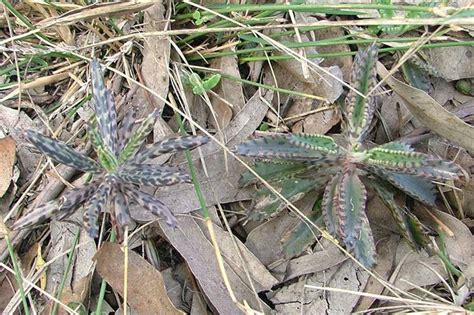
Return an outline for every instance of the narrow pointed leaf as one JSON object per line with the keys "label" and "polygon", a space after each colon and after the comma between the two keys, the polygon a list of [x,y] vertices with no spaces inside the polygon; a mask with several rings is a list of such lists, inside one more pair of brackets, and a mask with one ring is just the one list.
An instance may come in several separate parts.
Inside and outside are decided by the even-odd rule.
{"label": "narrow pointed leaf", "polygon": [[[284,163],[260,162],[256,162],[253,166],[254,171],[267,181],[274,181],[282,179],[296,176],[300,173],[305,171],[309,166],[305,164],[290,163],[292,162]],[[239,180],[239,184],[244,187],[256,183],[260,181],[250,172],[245,172]]]}
{"label": "narrow pointed leaf", "polygon": [[102,182],[98,188],[97,192],[93,196],[89,206],[83,217],[85,229],[91,237],[97,237],[98,235],[99,227],[98,220],[100,213],[104,211],[107,205],[108,198],[110,194],[112,187],[111,183],[107,179]]}
{"label": "narrow pointed leaf", "polygon": [[60,198],[62,201],[58,215],[58,220],[61,220],[71,215],[78,208],[88,201],[92,196],[98,190],[100,183],[101,179],[100,178],[90,183],[87,183],[80,187],[72,189],[66,194]]}
{"label": "narrow pointed leaf", "polygon": [[176,137],[167,139],[153,144],[146,147],[133,158],[133,163],[147,163],[161,154],[175,152],[194,148],[200,146],[210,141],[209,137],[205,136],[183,136],[181,137]]}
{"label": "narrow pointed leaf", "polygon": [[98,126],[99,133],[107,149],[110,153],[116,154],[117,150],[117,121],[115,103],[110,91],[107,90],[104,83],[102,71],[100,69],[100,64],[95,58],[91,63],[91,75],[93,99]]}
{"label": "narrow pointed leaf", "polygon": [[353,249],[358,238],[362,227],[362,218],[365,214],[365,209],[367,196],[367,192],[363,184],[360,179],[354,171],[348,171],[343,174],[338,184],[337,216],[340,224],[339,234],[348,249]]}
{"label": "narrow pointed leaf", "polygon": [[402,151],[409,152],[413,151],[413,148],[408,144],[401,142],[394,141],[392,142],[386,143],[379,146],[377,147],[379,148],[391,150]]}
{"label": "narrow pointed leaf", "polygon": [[427,243],[427,238],[418,219],[412,214],[401,208],[395,201],[394,196],[389,187],[382,182],[378,181],[376,182],[368,181],[370,187],[374,189],[389,210],[396,223],[401,234],[408,242],[412,247],[418,250],[425,246]]}
{"label": "narrow pointed leaf", "polygon": [[335,154],[339,153],[340,147],[336,144],[332,138],[327,136],[314,134],[293,134],[289,136],[289,140],[292,144],[303,147],[307,149],[329,154]]}
{"label": "narrow pointed leaf", "polygon": [[428,180],[424,178],[416,176],[396,173],[397,172],[393,172],[376,168],[371,168],[370,171],[374,174],[378,176],[387,181],[410,196],[419,201],[427,204],[434,205],[435,203],[436,197],[434,193],[434,185]]}
{"label": "narrow pointed leaf", "polygon": [[59,205],[57,200],[54,200],[43,204],[34,209],[33,211],[22,217],[15,222],[12,227],[13,230],[21,229],[33,226],[42,222],[50,218],[56,214],[59,210]]}
{"label": "narrow pointed leaf", "polygon": [[302,161],[325,160],[325,153],[309,150],[301,146],[297,146],[291,143],[287,136],[276,136],[274,137],[265,137],[247,141],[237,146],[236,149],[237,153],[241,155],[260,158],[282,158],[295,161]]}
{"label": "narrow pointed leaf", "polygon": [[351,90],[347,98],[348,122],[348,130],[350,142],[354,145],[360,142],[368,128],[374,112],[375,106],[375,102],[373,96],[367,95],[375,85],[377,56],[378,50],[376,46],[372,45],[367,50],[358,52],[355,58],[352,76],[353,87],[365,97]]}
{"label": "narrow pointed leaf", "polygon": [[[319,234],[319,232],[314,228],[308,225],[308,223],[304,221],[300,221],[296,227],[290,231],[290,233],[283,238],[282,241],[283,251],[287,259],[294,257],[302,253],[307,247],[315,242]],[[323,217],[321,211],[321,203],[319,199],[314,205],[312,213],[308,215],[308,219],[316,225],[323,228],[324,222]]]}
{"label": "narrow pointed leaf", "polygon": [[367,216],[364,211],[361,217],[361,228],[359,237],[355,241],[354,247],[352,251],[354,254],[355,258],[367,268],[373,268],[376,263],[376,250],[374,241],[372,233]]}
{"label": "narrow pointed leaf", "polygon": [[90,125],[87,128],[90,139],[96,153],[97,153],[98,159],[101,165],[107,170],[112,170],[116,168],[117,164],[116,156],[106,148],[102,138],[100,136],[96,128]]}
{"label": "narrow pointed leaf", "polygon": [[135,120],[135,111],[128,111],[122,121],[120,126],[118,130],[118,149],[120,153],[123,149],[127,141],[131,136],[132,133]]}
{"label": "narrow pointed leaf", "polygon": [[133,183],[138,185],[159,186],[168,186],[173,185],[179,183],[191,183],[191,179],[189,175],[183,172],[177,170],[171,171],[167,168],[156,165],[144,164],[137,166],[128,166],[119,170],[117,176],[125,182]]}
{"label": "narrow pointed leaf", "polygon": [[123,149],[120,153],[118,160],[119,164],[121,164],[128,160],[132,156],[133,156],[153,129],[153,127],[157,117],[159,116],[160,112],[159,110],[156,110],[146,117],[138,128],[133,132],[128,141],[125,145]]}
{"label": "narrow pointed leaf", "polygon": [[114,186],[112,192],[112,204],[113,208],[112,212],[114,213],[115,220],[117,225],[121,228],[130,224],[132,220],[130,214],[127,201],[123,193],[118,186]]}
{"label": "narrow pointed leaf", "polygon": [[328,184],[325,189],[322,201],[322,211],[323,217],[326,227],[328,231],[332,236],[337,237],[340,229],[339,220],[337,214],[338,209],[336,199],[338,186],[341,176],[336,174]]}
{"label": "narrow pointed leaf", "polygon": [[24,134],[26,139],[34,145],[40,151],[54,160],[58,162],[82,171],[95,173],[100,172],[100,167],[95,161],[77,152],[67,145],[31,130],[27,130]]}
{"label": "narrow pointed leaf", "polygon": [[132,200],[144,208],[148,210],[154,214],[164,219],[167,224],[172,227],[176,227],[177,222],[175,216],[167,206],[159,200],[153,196],[137,189],[132,186],[128,185],[125,187],[120,188],[126,195],[131,202]]}
{"label": "narrow pointed leaf", "polygon": [[377,147],[372,149],[367,152],[368,160],[365,162],[372,165],[382,166],[388,169],[397,170],[401,170],[414,168],[418,168],[422,166],[430,165],[430,159],[427,155],[417,152],[409,151],[411,152],[403,151],[393,150],[382,148]]}

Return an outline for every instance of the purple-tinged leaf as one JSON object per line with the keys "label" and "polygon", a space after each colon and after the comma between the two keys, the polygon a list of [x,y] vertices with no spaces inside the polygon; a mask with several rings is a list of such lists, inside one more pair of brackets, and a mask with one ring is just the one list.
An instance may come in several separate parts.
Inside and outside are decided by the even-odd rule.
{"label": "purple-tinged leaf", "polygon": [[394,172],[389,171],[378,168],[371,168],[368,170],[382,179],[387,181],[410,196],[419,201],[427,204],[434,205],[435,203],[436,197],[434,193],[434,185],[430,181],[425,178],[411,175],[401,174]]}
{"label": "purple-tinged leaf", "polygon": [[118,185],[115,185],[112,190],[112,204],[113,208],[111,212],[113,215],[118,226],[121,227],[126,226],[130,224],[132,220],[130,214],[127,201],[123,193],[120,189]]}
{"label": "purple-tinged leaf", "polygon": [[163,140],[147,146],[133,158],[133,163],[148,163],[155,158],[161,154],[175,152],[184,150],[188,149],[192,149],[207,143],[210,139],[206,136],[184,136],[180,137],[176,137]]}
{"label": "purple-tinged leaf", "polygon": [[369,268],[373,268],[376,263],[376,250],[374,241],[368,219],[364,211],[361,216],[361,226],[360,233],[359,237],[355,241],[354,247],[352,250],[356,259],[366,267]]}
{"label": "purple-tinged leaf", "polygon": [[33,211],[22,217],[15,222],[12,227],[14,230],[26,228],[40,223],[50,218],[56,214],[59,210],[60,205],[59,205],[57,200],[54,200],[43,204],[34,209]]}
{"label": "purple-tinged leaf", "polygon": [[112,189],[112,184],[107,178],[101,182],[96,193],[93,195],[88,208],[83,217],[84,225],[86,230],[91,237],[97,237],[99,229],[98,219],[101,212],[104,212],[106,206],[107,208],[108,198]]}
{"label": "purple-tinged leaf", "polygon": [[367,94],[375,87],[376,71],[376,66],[378,51],[376,45],[370,45],[367,50],[360,50],[355,57],[352,76],[353,87],[360,93],[356,93],[351,90],[346,100],[348,115],[348,125],[347,125],[350,143],[354,146],[361,142],[362,139],[370,124],[375,108],[375,102],[373,96]]}
{"label": "purple-tinged leaf", "polygon": [[164,219],[167,224],[172,227],[176,227],[177,222],[175,216],[167,206],[159,200],[153,196],[147,193],[141,191],[134,187],[130,185],[125,186],[120,188],[130,200],[135,202],[155,215],[160,217]]}
{"label": "purple-tinged leaf", "polygon": [[75,188],[71,190],[60,198],[62,200],[59,213],[58,214],[58,220],[61,220],[71,215],[77,209],[86,203],[91,197],[98,189],[102,179],[100,177],[91,183],[87,183],[80,187]]}
{"label": "purple-tinged leaf", "polygon": [[338,218],[337,213],[339,211],[337,206],[338,204],[337,198],[338,194],[337,190],[341,175],[336,175],[327,185],[325,189],[322,201],[322,211],[325,224],[328,231],[332,236],[337,237],[339,233],[340,227]]}
{"label": "purple-tinged leaf", "polygon": [[191,183],[191,179],[189,175],[178,170],[172,170],[167,167],[162,167],[158,165],[145,164],[139,165],[133,164],[135,165],[128,165],[122,168],[118,171],[117,176],[123,181],[139,185],[156,186],[168,186],[180,183]]}
{"label": "purple-tinged leaf", "polygon": [[131,110],[127,112],[125,116],[122,120],[121,124],[118,130],[118,148],[119,152],[122,151],[126,143],[131,136],[132,133],[135,120],[135,112]]}
{"label": "purple-tinged leaf", "polygon": [[347,248],[352,250],[356,243],[356,241],[359,237],[362,226],[362,218],[365,214],[367,194],[365,187],[358,176],[355,171],[346,171],[342,176],[338,184],[337,191],[338,198],[337,203],[337,216],[339,220],[339,234]]}
{"label": "purple-tinged leaf", "polygon": [[108,91],[104,83],[102,71],[100,69],[100,64],[95,58],[91,63],[91,75],[93,99],[99,132],[107,149],[113,154],[117,154],[117,120],[115,103],[110,91]]}
{"label": "purple-tinged leaf", "polygon": [[96,173],[100,172],[100,167],[95,161],[77,152],[67,145],[31,130],[27,130],[24,134],[25,138],[35,146],[40,151],[54,160],[58,162],[82,171]]}
{"label": "purple-tinged leaf", "polygon": [[327,159],[325,154],[321,152],[309,150],[303,147],[292,144],[287,136],[275,136],[273,137],[266,137],[250,140],[239,144],[236,148],[237,153],[241,155],[260,158],[282,158],[294,161],[308,161],[323,160]]}

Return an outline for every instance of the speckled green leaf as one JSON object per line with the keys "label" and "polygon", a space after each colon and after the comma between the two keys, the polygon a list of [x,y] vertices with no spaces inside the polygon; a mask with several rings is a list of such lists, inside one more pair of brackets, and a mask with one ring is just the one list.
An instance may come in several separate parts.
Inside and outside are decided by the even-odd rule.
{"label": "speckled green leaf", "polygon": [[372,173],[380,177],[384,180],[386,180],[390,183],[410,196],[421,202],[432,205],[436,204],[435,203],[436,197],[434,193],[434,185],[430,181],[425,178],[417,176],[402,174],[385,170],[371,168]]}
{"label": "speckled green leaf", "polygon": [[[289,163],[256,162],[252,167],[256,173],[257,173],[263,178],[268,181],[274,181],[296,176],[300,173],[305,171],[309,166],[305,164],[300,164],[288,162]],[[241,177],[239,181],[240,185],[245,187],[251,184],[258,183],[259,181],[253,174],[249,172],[245,172]]]}
{"label": "speckled green leaf", "polygon": [[260,158],[282,158],[294,161],[300,161],[325,160],[325,153],[309,150],[303,147],[292,144],[287,136],[276,136],[274,137],[267,137],[259,138],[247,141],[237,146],[236,149],[237,153],[241,155]]}
{"label": "speckled green leaf", "polygon": [[161,114],[159,110],[155,110],[145,118],[141,124],[131,135],[123,149],[120,153],[118,160],[120,165],[133,156],[153,129],[153,127],[157,117]]}
{"label": "speckled green leaf", "polygon": [[362,217],[365,216],[365,210],[367,195],[365,187],[358,176],[354,171],[347,171],[341,177],[337,185],[337,215],[339,223],[339,234],[342,240],[348,249],[353,249],[361,231],[362,225]]}
{"label": "speckled green leaf", "polygon": [[427,243],[427,237],[423,231],[421,224],[417,218],[412,214],[401,208],[396,202],[394,198],[393,192],[390,191],[390,187],[379,181],[376,182],[372,181],[368,181],[369,186],[374,189],[384,203],[390,211],[396,223],[401,234],[409,243],[413,247],[418,250],[425,246]]}
{"label": "speckled green leaf", "polygon": [[290,143],[299,146],[303,147],[309,150],[319,151],[319,152],[331,154],[338,154],[341,148],[336,144],[332,138],[327,136],[314,134],[292,134],[288,136]]}
{"label": "speckled green leaf", "polygon": [[377,61],[378,50],[375,45],[370,45],[367,50],[360,50],[355,57],[352,75],[353,86],[360,94],[356,93],[351,90],[347,98],[348,124],[349,141],[354,145],[360,142],[368,128],[375,109],[375,102],[373,96],[367,94],[375,87],[376,70],[375,66]]}
{"label": "speckled green leaf", "polygon": [[93,160],[77,152],[67,145],[58,141],[42,135],[41,134],[31,130],[24,131],[25,138],[35,146],[40,151],[54,160],[58,162],[82,171],[96,173],[100,171],[99,165]]}
{"label": "speckled green leaf", "polygon": [[409,151],[410,152],[404,151],[392,150],[384,148],[377,147],[372,149],[367,152],[367,159],[366,163],[373,165],[382,166],[388,169],[395,170],[403,170],[407,168],[416,168],[427,165],[429,164],[430,160],[428,156],[419,152]]}
{"label": "speckled green leaf", "polygon": [[[289,178],[283,180],[275,185],[277,190],[282,195],[291,202],[295,202],[303,198],[308,191],[316,189],[324,184],[326,178],[320,178],[316,180],[310,179]],[[249,219],[256,220],[260,220],[275,215],[287,207],[286,203],[282,201],[270,191],[266,188],[262,188],[259,192],[260,196],[257,200],[257,204],[255,206],[255,210],[249,215]]]}
{"label": "speckled green leaf", "polygon": [[[294,257],[302,253],[307,247],[315,242],[319,234],[319,232],[314,228],[309,226],[309,224],[305,221],[300,221],[295,228],[290,231],[288,235],[287,235],[282,239],[283,251],[287,259]],[[322,228],[324,224],[324,222],[321,211],[321,200],[318,200],[313,207],[312,214],[308,215],[308,219],[316,225]]]}
{"label": "speckled green leaf", "polygon": [[364,211],[361,216],[361,224],[360,233],[358,237],[355,241],[354,246],[352,250],[355,258],[367,268],[373,268],[376,263],[376,250],[374,241],[372,233],[367,216]]}
{"label": "speckled green leaf", "polygon": [[338,194],[337,190],[341,175],[337,175],[332,178],[332,180],[326,185],[322,201],[322,212],[324,221],[327,229],[329,233],[333,236],[337,238],[340,228],[339,220],[337,214],[338,209],[337,198]]}

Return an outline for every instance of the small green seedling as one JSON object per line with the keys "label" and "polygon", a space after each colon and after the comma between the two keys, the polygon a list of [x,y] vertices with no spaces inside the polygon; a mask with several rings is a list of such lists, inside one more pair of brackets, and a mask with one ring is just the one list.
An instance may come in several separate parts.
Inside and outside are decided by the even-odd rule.
{"label": "small green seedling", "polygon": [[155,111],[145,118],[139,127],[134,128],[134,113],[129,111],[118,128],[115,104],[111,91],[106,88],[98,60],[93,60],[91,65],[93,101],[97,122],[97,126],[89,126],[89,137],[97,154],[99,163],[73,149],[67,145],[31,130],[24,131],[22,135],[45,155],[58,162],[82,171],[91,173],[95,176],[92,181],[84,186],[73,189],[59,199],[41,205],[32,212],[16,221],[12,228],[17,229],[34,225],[56,215],[61,219],[68,217],[83,204],[87,204],[87,210],[84,214],[84,226],[92,238],[98,235],[98,220],[101,212],[109,211],[113,225],[121,229],[132,221],[128,207],[132,201],[164,219],[169,226],[176,226],[176,220],[171,210],[157,198],[140,190],[140,185],[156,187],[173,185],[179,183],[191,183],[191,177],[175,167],[152,164],[152,160],[161,154],[194,148],[208,142],[209,138],[204,136],[188,136],[171,138],[146,146],[142,144],[152,130],[160,111]]}
{"label": "small green seedling", "polygon": [[221,79],[221,75],[219,74],[215,74],[207,78],[203,79],[196,73],[192,73],[188,78],[187,80],[187,84],[192,87],[193,94],[198,95],[202,95],[206,92],[209,91],[218,85]]}
{"label": "small green seedling", "polygon": [[[407,143],[393,142],[370,148],[363,142],[375,110],[375,100],[369,93],[375,85],[376,75],[377,49],[374,44],[364,51],[359,51],[355,58],[352,79],[356,92],[351,91],[346,100],[346,112],[344,124],[344,142],[341,146],[328,136],[309,134],[289,134],[265,137],[247,141],[237,146],[237,154],[263,159],[264,161],[256,163],[254,169],[264,179],[274,184],[282,195],[291,202],[297,201],[311,191],[324,191],[322,199],[321,210],[325,225],[328,231],[351,251],[359,261],[368,267],[374,267],[376,254],[374,242],[366,213],[367,187],[373,189],[381,198],[391,212],[403,236],[417,249],[426,245],[426,237],[419,221],[414,215],[395,202],[394,193],[397,189],[425,204],[434,205],[436,198],[432,181],[442,181],[458,179],[462,171],[456,164],[414,151]],[[272,215],[285,208],[287,205],[265,188],[260,188],[256,207],[258,211],[256,218],[262,218]],[[241,179],[241,185],[248,185],[259,181],[252,175],[246,172]]]}

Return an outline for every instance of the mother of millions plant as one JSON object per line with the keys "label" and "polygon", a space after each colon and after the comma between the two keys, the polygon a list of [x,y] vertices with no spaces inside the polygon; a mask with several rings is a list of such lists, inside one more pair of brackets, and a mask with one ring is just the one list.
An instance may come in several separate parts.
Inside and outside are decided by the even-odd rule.
{"label": "mother of millions plant", "polygon": [[[329,136],[310,134],[289,134],[258,138],[247,141],[237,146],[236,151],[241,155],[259,158],[263,160],[255,164],[255,171],[266,180],[274,184],[283,196],[293,202],[300,199],[311,190],[324,190],[321,207],[323,220],[329,233],[341,242],[365,267],[373,267],[376,263],[376,254],[374,241],[366,213],[367,187],[372,188],[381,198],[387,206],[395,220],[403,237],[413,246],[418,249],[427,244],[419,219],[394,201],[394,191],[398,189],[420,202],[430,205],[435,203],[434,185],[432,181],[441,181],[457,179],[462,171],[456,164],[414,151],[407,143],[392,142],[370,148],[363,142],[375,110],[375,102],[373,96],[369,95],[375,84],[376,77],[377,47],[373,45],[364,50],[359,51],[355,58],[352,76],[352,82],[357,92],[351,91],[346,99],[346,112],[344,116],[344,140],[342,145],[338,144]],[[285,204],[264,187],[259,190],[261,197],[256,206],[259,211],[257,217],[272,214],[284,208]],[[241,184],[248,185],[258,181],[248,172],[241,177]]]}
{"label": "mother of millions plant", "polygon": [[176,226],[176,218],[168,207],[154,196],[140,190],[140,185],[157,187],[191,182],[191,177],[174,167],[152,164],[152,160],[161,154],[194,148],[208,142],[208,136],[187,136],[171,138],[145,146],[144,141],[153,129],[153,125],[160,112],[156,110],[146,117],[138,127],[134,129],[134,115],[132,111],[127,114],[118,128],[115,104],[111,91],[106,89],[98,60],[93,60],[91,64],[91,75],[93,99],[97,125],[88,127],[89,136],[97,154],[99,163],[73,149],[67,145],[30,130],[25,131],[21,134],[40,151],[55,161],[85,172],[94,174],[93,180],[85,185],[71,190],[58,199],[39,206],[32,212],[16,221],[12,228],[16,229],[27,227],[43,221],[55,215],[61,220],[67,217],[84,204],[88,205],[83,217],[85,228],[92,237],[98,236],[98,219],[101,212],[108,211],[114,226],[118,226],[119,232],[132,221],[129,211],[129,203],[136,203],[166,220],[167,225]]}

